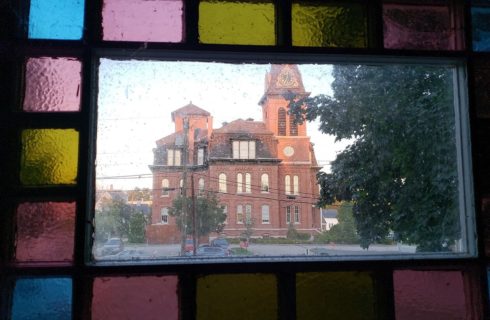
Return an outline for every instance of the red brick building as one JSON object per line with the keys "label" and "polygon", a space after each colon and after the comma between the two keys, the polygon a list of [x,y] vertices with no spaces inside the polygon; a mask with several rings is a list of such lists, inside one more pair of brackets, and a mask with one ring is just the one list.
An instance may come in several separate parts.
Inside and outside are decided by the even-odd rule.
{"label": "red brick building", "polygon": [[[181,239],[180,232],[173,217],[167,215],[173,199],[179,195],[182,186],[186,185],[186,190],[190,190],[190,173],[186,184],[182,181],[184,165],[184,146],[188,145],[187,171],[193,172],[196,195],[212,192],[216,193],[227,214],[226,224],[224,232],[227,237],[239,237],[246,229],[246,221],[252,221],[253,233],[252,237],[277,236],[285,237],[290,223],[300,232],[315,233],[320,229],[319,209],[314,207],[318,193],[315,175],[319,168],[317,164],[313,147],[307,134],[306,123],[296,125],[287,112],[287,102],[282,95],[289,92],[301,95],[306,95],[301,75],[296,65],[273,65],[266,75],[265,91],[259,103],[262,107],[262,121],[244,120],[240,119],[224,124],[221,128],[213,129],[213,119],[210,113],[192,104],[183,107],[172,112],[172,119],[175,124],[175,132],[157,141],[157,146],[154,150],[154,162],[150,167],[153,174],[153,197],[152,220],[147,233],[149,243],[178,243]],[[188,120],[188,132],[185,136],[184,122]]]}

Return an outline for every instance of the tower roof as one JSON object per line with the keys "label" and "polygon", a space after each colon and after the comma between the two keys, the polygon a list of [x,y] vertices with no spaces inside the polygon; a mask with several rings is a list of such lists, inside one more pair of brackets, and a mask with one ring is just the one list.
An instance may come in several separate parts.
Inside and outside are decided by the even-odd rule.
{"label": "tower roof", "polygon": [[213,131],[216,133],[233,133],[254,134],[272,134],[272,132],[268,130],[263,122],[247,120],[238,119],[226,124],[222,127]]}
{"label": "tower roof", "polygon": [[175,117],[178,116],[189,116],[193,115],[202,116],[210,116],[209,112],[195,105],[192,102],[187,105],[176,110],[171,113],[172,119],[172,121],[175,121]]}

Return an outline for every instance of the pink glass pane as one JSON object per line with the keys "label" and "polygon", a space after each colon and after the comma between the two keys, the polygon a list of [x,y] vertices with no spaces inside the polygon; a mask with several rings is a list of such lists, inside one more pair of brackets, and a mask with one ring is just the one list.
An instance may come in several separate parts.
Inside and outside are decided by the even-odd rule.
{"label": "pink glass pane", "polygon": [[17,262],[70,262],[73,260],[75,220],[75,215],[76,207],[74,202],[69,203],[48,202],[44,203],[23,203],[18,206],[16,218],[17,223],[16,246],[16,251],[15,258]]}
{"label": "pink glass pane", "polygon": [[92,316],[92,320],[149,319],[165,319],[167,320],[178,319],[178,305],[177,288],[178,278],[175,276],[145,276],[141,277],[117,277],[95,278],[93,285]]}
{"label": "pink glass pane", "polygon": [[34,112],[71,111],[77,111],[80,109],[81,81],[81,62],[71,58],[52,58],[42,57],[40,58],[29,58],[26,64],[25,87],[25,94],[23,106],[23,111]]}
{"label": "pink glass pane", "polygon": [[393,276],[395,296],[395,311],[397,320],[426,320],[443,319],[447,320],[466,319],[466,313],[463,277],[462,272],[456,271],[412,271],[395,271]]}
{"label": "pink glass pane", "polygon": [[166,0],[162,1],[134,0],[104,0],[102,15],[103,39],[115,41],[139,41],[162,42],[181,42],[183,37],[183,5],[182,0]]}
{"label": "pink glass pane", "polygon": [[461,23],[461,19],[462,15],[456,10],[447,6],[424,6],[384,4],[383,9],[384,33],[384,47],[394,49],[444,50],[459,50],[463,48],[463,39]]}

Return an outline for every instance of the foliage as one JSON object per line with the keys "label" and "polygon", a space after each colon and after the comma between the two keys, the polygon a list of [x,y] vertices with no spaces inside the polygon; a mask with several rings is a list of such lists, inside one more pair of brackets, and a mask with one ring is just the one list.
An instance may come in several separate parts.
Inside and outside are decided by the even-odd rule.
{"label": "foliage", "polygon": [[306,233],[301,233],[297,231],[292,223],[290,223],[288,227],[287,235],[287,239],[294,240],[306,240],[310,239],[310,235]]}
{"label": "foliage", "polygon": [[137,212],[132,214],[129,220],[129,226],[128,241],[131,243],[145,243],[146,241],[146,236],[145,229],[147,222],[144,214],[140,212]]}
{"label": "foliage", "polygon": [[136,189],[129,191],[128,192],[128,201],[150,201],[151,199],[151,192],[149,188],[143,188],[141,189],[137,187],[134,188]]}
{"label": "foliage", "polygon": [[[221,233],[224,223],[226,216],[222,207],[219,203],[217,198],[214,194],[210,194],[206,197],[195,197],[196,218],[198,236],[205,236],[213,232]],[[179,196],[173,200],[173,206],[169,211],[169,215],[176,217],[177,224],[182,230],[182,217],[183,209],[187,208],[185,216],[186,218],[186,235],[193,235],[193,229],[192,198]]]}
{"label": "foliage", "polygon": [[458,185],[456,156],[452,70],[442,67],[403,65],[377,66],[339,65],[333,67],[333,96],[321,95],[310,97],[290,97],[290,113],[296,115],[296,121],[320,119],[320,131],[326,134],[335,135],[337,140],[352,139],[352,144],[339,154],[331,166],[331,173],[319,172],[318,179],[321,189],[320,206],[343,200],[352,201],[354,215],[361,244],[364,248],[385,238],[392,229],[399,241],[418,245],[418,251],[446,251],[449,244],[460,237],[457,207]]}
{"label": "foliage", "polygon": [[334,225],[327,231],[325,231],[316,239],[320,242],[324,242],[328,243],[331,242],[336,243],[351,244],[355,244],[359,243],[359,238],[356,232],[356,225],[352,211],[352,203],[348,202],[344,202],[340,207],[337,214],[338,224]]}
{"label": "foliage", "polygon": [[252,253],[245,248],[231,248],[230,250],[232,255],[252,255]]}

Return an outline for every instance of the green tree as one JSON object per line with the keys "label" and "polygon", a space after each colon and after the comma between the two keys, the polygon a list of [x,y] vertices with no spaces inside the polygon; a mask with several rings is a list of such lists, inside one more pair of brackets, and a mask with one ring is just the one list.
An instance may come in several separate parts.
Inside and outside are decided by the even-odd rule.
{"label": "green tree", "polygon": [[[205,197],[196,197],[195,200],[197,232],[198,236],[204,236],[214,232],[221,232],[226,216],[222,207],[219,203],[217,198],[213,193]],[[185,198],[180,196],[173,200],[173,207],[169,209],[169,215],[175,217],[177,225],[182,229],[182,214],[185,202],[187,207],[186,214],[186,231],[187,235],[192,235],[194,231],[192,208],[192,197]]]}
{"label": "green tree", "polygon": [[352,207],[352,203],[348,202],[343,202],[338,211],[337,220],[338,218],[338,223],[330,228],[330,230],[323,232],[320,238],[321,241],[338,243],[351,244],[359,243],[359,238],[356,231],[356,225],[353,213]]}
{"label": "green tree", "polygon": [[129,220],[132,212],[132,208],[122,200],[109,200],[102,204],[100,209],[95,211],[95,223],[96,239],[99,239],[103,241],[111,237],[128,237],[129,229]]}
{"label": "green tree", "polygon": [[320,119],[320,129],[323,133],[336,136],[336,140],[353,139],[352,143],[332,162],[331,173],[320,172],[318,176],[321,192],[320,206],[343,200],[352,201],[354,215],[361,244],[365,248],[384,239],[392,229],[398,240],[417,245],[419,251],[446,251],[449,244],[460,237],[458,207],[458,184],[455,139],[453,80],[452,70],[444,67],[401,65],[378,66],[339,65],[333,68],[333,96],[321,95],[310,97],[290,97],[290,111],[298,121]]}
{"label": "green tree", "polygon": [[139,187],[135,187],[135,189],[130,191],[128,191],[128,201],[150,201],[151,199],[151,192],[149,188],[144,188],[140,189]]}
{"label": "green tree", "polygon": [[129,220],[129,224],[128,241],[131,243],[146,243],[146,234],[145,229],[147,222],[145,216],[142,212],[133,212]]}

